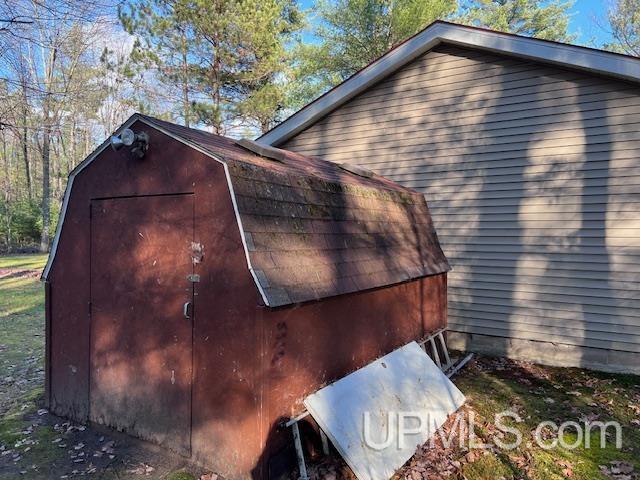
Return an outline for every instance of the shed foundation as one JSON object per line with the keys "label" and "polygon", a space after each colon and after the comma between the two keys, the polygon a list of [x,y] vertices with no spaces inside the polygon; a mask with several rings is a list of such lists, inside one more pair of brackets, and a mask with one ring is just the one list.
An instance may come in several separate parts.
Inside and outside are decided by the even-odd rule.
{"label": "shed foundation", "polygon": [[483,354],[503,356],[514,359],[523,360],[545,365],[564,367],[577,367],[616,373],[627,373],[640,374],[640,356],[636,353],[580,346],[485,335],[449,331],[447,336],[449,349],[474,352]]}

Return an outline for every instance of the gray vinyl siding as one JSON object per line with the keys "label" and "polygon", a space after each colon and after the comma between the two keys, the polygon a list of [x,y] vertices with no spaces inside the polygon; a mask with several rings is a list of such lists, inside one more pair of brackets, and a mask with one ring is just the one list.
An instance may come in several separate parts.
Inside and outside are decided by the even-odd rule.
{"label": "gray vinyl siding", "polygon": [[361,165],[426,194],[443,248],[454,268],[449,277],[449,325],[456,331],[640,353],[640,88],[636,85],[503,56],[449,46],[441,46],[419,58],[279,146],[334,161]]}

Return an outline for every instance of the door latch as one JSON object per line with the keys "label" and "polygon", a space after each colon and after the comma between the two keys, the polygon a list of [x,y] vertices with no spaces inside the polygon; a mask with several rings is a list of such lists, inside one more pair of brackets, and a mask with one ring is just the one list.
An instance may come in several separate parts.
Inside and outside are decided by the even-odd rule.
{"label": "door latch", "polygon": [[191,318],[192,303],[189,301],[188,301],[184,303],[183,308],[183,314],[184,318],[189,319]]}

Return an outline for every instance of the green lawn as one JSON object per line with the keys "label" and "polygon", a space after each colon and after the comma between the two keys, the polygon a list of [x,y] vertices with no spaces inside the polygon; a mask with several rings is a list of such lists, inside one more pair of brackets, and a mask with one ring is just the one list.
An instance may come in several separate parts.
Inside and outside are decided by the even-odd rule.
{"label": "green lawn", "polygon": [[[487,444],[496,437],[495,414],[505,410],[515,411],[522,419],[522,423],[512,423],[523,435],[524,441],[518,449],[508,451],[495,448],[480,452],[463,448],[444,448],[418,453],[400,476],[413,480],[417,478],[488,479],[609,479],[628,480],[637,479],[640,471],[640,377],[628,375],[614,375],[575,369],[542,367],[526,363],[482,357],[468,364],[453,380],[468,399],[463,411],[475,413],[476,435]],[[43,255],[0,256],[0,269],[4,269],[4,278],[0,278],[0,453],[9,447],[20,454],[20,460],[13,461],[9,455],[0,456],[0,478],[48,478],[52,470],[45,470],[47,466],[60,461],[60,468],[76,469],[64,450],[57,448],[55,441],[62,434],[51,425],[39,420],[37,413],[43,392],[44,310],[43,288],[37,277],[47,258]],[[532,440],[532,432],[543,419],[559,423],[570,419],[582,423],[586,419],[603,421],[616,420],[623,426],[623,447],[616,450],[611,437],[604,448],[598,448],[598,431],[592,433],[593,448],[566,449],[559,447],[549,450],[538,447]],[[101,478],[139,478],[124,467]],[[174,471],[154,478],[194,478],[188,474]],[[136,451],[130,454],[129,462],[142,461]],[[65,436],[70,446],[80,441],[72,437],[76,433]],[[25,474],[16,474],[14,463],[25,469]]]}
{"label": "green lawn", "polygon": [[0,256],[0,268],[25,269],[37,269],[42,270],[47,260],[47,254],[36,254],[34,255],[8,255]]}
{"label": "green lawn", "polygon": [[46,255],[19,255],[7,257],[0,257],[0,268],[10,268],[16,272],[0,279],[0,414],[4,413],[10,408],[20,403],[23,396],[33,397],[35,392],[42,394],[44,374],[43,356],[44,348],[44,297],[43,286],[39,280],[36,272],[25,273],[20,270],[42,270],[46,261]]}
{"label": "green lawn", "polygon": [[[626,480],[637,478],[640,471],[640,377],[631,375],[615,375],[576,369],[542,367],[524,363],[480,358],[455,379],[456,385],[466,394],[468,407],[476,413],[477,434],[488,441],[495,437],[494,420],[496,413],[507,410],[517,413],[522,419],[522,423],[506,422],[520,430],[524,439],[521,447],[510,451],[496,450],[462,466],[465,479],[485,479],[501,478],[512,479],[525,478],[541,480],[571,478],[585,480],[615,478]],[[591,448],[566,449],[559,446],[549,450],[542,449],[534,442],[533,433],[539,423],[547,419],[559,425],[566,421],[574,421],[582,425],[587,421],[618,421],[622,427],[622,449],[616,449],[613,436],[608,436],[605,447],[600,449],[600,430],[591,430]],[[572,428],[564,438],[568,445],[576,439]],[[616,471],[633,469],[628,477]],[[556,437],[550,436],[549,443]]]}

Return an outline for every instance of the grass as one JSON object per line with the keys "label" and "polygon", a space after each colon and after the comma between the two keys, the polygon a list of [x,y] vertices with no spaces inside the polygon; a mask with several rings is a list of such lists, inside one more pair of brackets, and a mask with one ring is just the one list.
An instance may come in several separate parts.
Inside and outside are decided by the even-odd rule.
{"label": "grass", "polygon": [[[542,367],[514,362],[496,363],[487,358],[471,366],[456,378],[456,385],[467,395],[467,403],[477,415],[476,423],[485,427],[479,429],[484,439],[490,440],[487,430],[491,431],[496,414],[506,410],[515,411],[523,422],[509,423],[522,433],[524,440],[521,446],[511,451],[498,450],[464,466],[463,473],[467,479],[501,478],[510,479],[523,478],[545,480],[571,478],[584,480],[613,478],[604,475],[600,468],[611,466],[612,462],[626,462],[633,465],[635,473],[640,472],[640,429],[632,421],[638,422],[640,412],[634,411],[632,406],[640,407],[640,377],[592,372],[576,369]],[[573,449],[560,446],[547,450],[538,446],[534,439],[533,433],[539,423],[548,419],[559,425],[566,421],[576,421],[584,428],[584,421],[618,421],[622,427],[622,449],[616,448],[613,436],[608,437],[605,446],[600,449],[600,430],[593,428],[590,435],[591,448],[580,447]],[[568,446],[576,440],[576,433],[571,428],[563,438]],[[547,442],[552,442],[556,435],[551,435]],[[513,437],[504,440],[512,441]]]}
{"label": "grass", "polygon": [[196,480],[196,478],[191,474],[187,472],[181,471],[177,472],[174,472],[165,477],[165,480]]}
{"label": "grass", "polygon": [[31,463],[45,465],[54,459],[57,453],[51,443],[54,433],[52,427],[45,427],[34,430],[32,435],[24,435],[33,424],[25,415],[37,411],[43,395],[44,365],[44,296],[43,287],[36,276],[27,274],[17,273],[23,270],[42,270],[46,261],[46,255],[17,255],[0,257],[0,268],[13,270],[12,274],[0,279],[0,372],[0,445],[13,449],[17,444],[22,451],[27,449]]}
{"label": "grass", "polygon": [[[443,478],[475,480],[486,479],[512,479],[547,480],[571,478],[581,480],[621,478],[602,474],[601,466],[610,467],[613,462],[629,462],[640,473],[640,377],[629,375],[614,375],[575,369],[543,367],[500,359],[481,358],[467,365],[454,381],[467,397],[467,409],[476,415],[476,434],[485,442],[490,442],[495,434],[494,415],[505,410],[512,410],[521,417],[522,423],[510,423],[520,431],[524,439],[520,447],[509,451],[493,449],[477,454],[470,460],[462,461],[469,451],[454,452],[455,460],[461,463],[454,473]],[[31,476],[37,477],[37,469],[61,460],[66,453],[51,441],[59,435],[52,426],[41,424],[29,435],[23,433],[37,422],[37,410],[43,391],[44,313],[43,289],[36,275],[15,274],[0,278],[0,415],[0,447],[13,448],[17,445]],[[604,421],[616,420],[623,426],[623,447],[618,450],[610,440],[604,448],[599,448],[599,432],[592,432],[592,443],[596,448],[567,449],[560,447],[545,451],[533,442],[532,432],[541,420],[551,420],[559,424],[567,419],[582,423],[581,418]],[[0,268],[15,270],[41,270],[46,260],[45,255],[19,255],[0,258]],[[195,478],[183,469],[161,477],[172,480],[190,480]],[[25,478],[24,475],[3,474],[0,456],[0,478]],[[117,478],[137,478],[120,473]],[[569,433],[565,439],[570,442],[574,438]],[[30,443],[22,445],[26,438]]]}
{"label": "grass", "polygon": [[8,255],[0,256],[0,268],[25,269],[37,269],[42,270],[46,264],[47,258],[47,254],[23,254],[19,255]]}
{"label": "grass", "polygon": [[[42,393],[42,382],[44,378],[44,294],[43,287],[36,276],[16,273],[0,279],[0,349],[0,402],[0,415],[19,402],[22,397],[31,395],[34,389]],[[7,257],[0,257],[0,268],[9,268],[16,271],[42,269],[47,259],[44,255],[18,255]]]}

